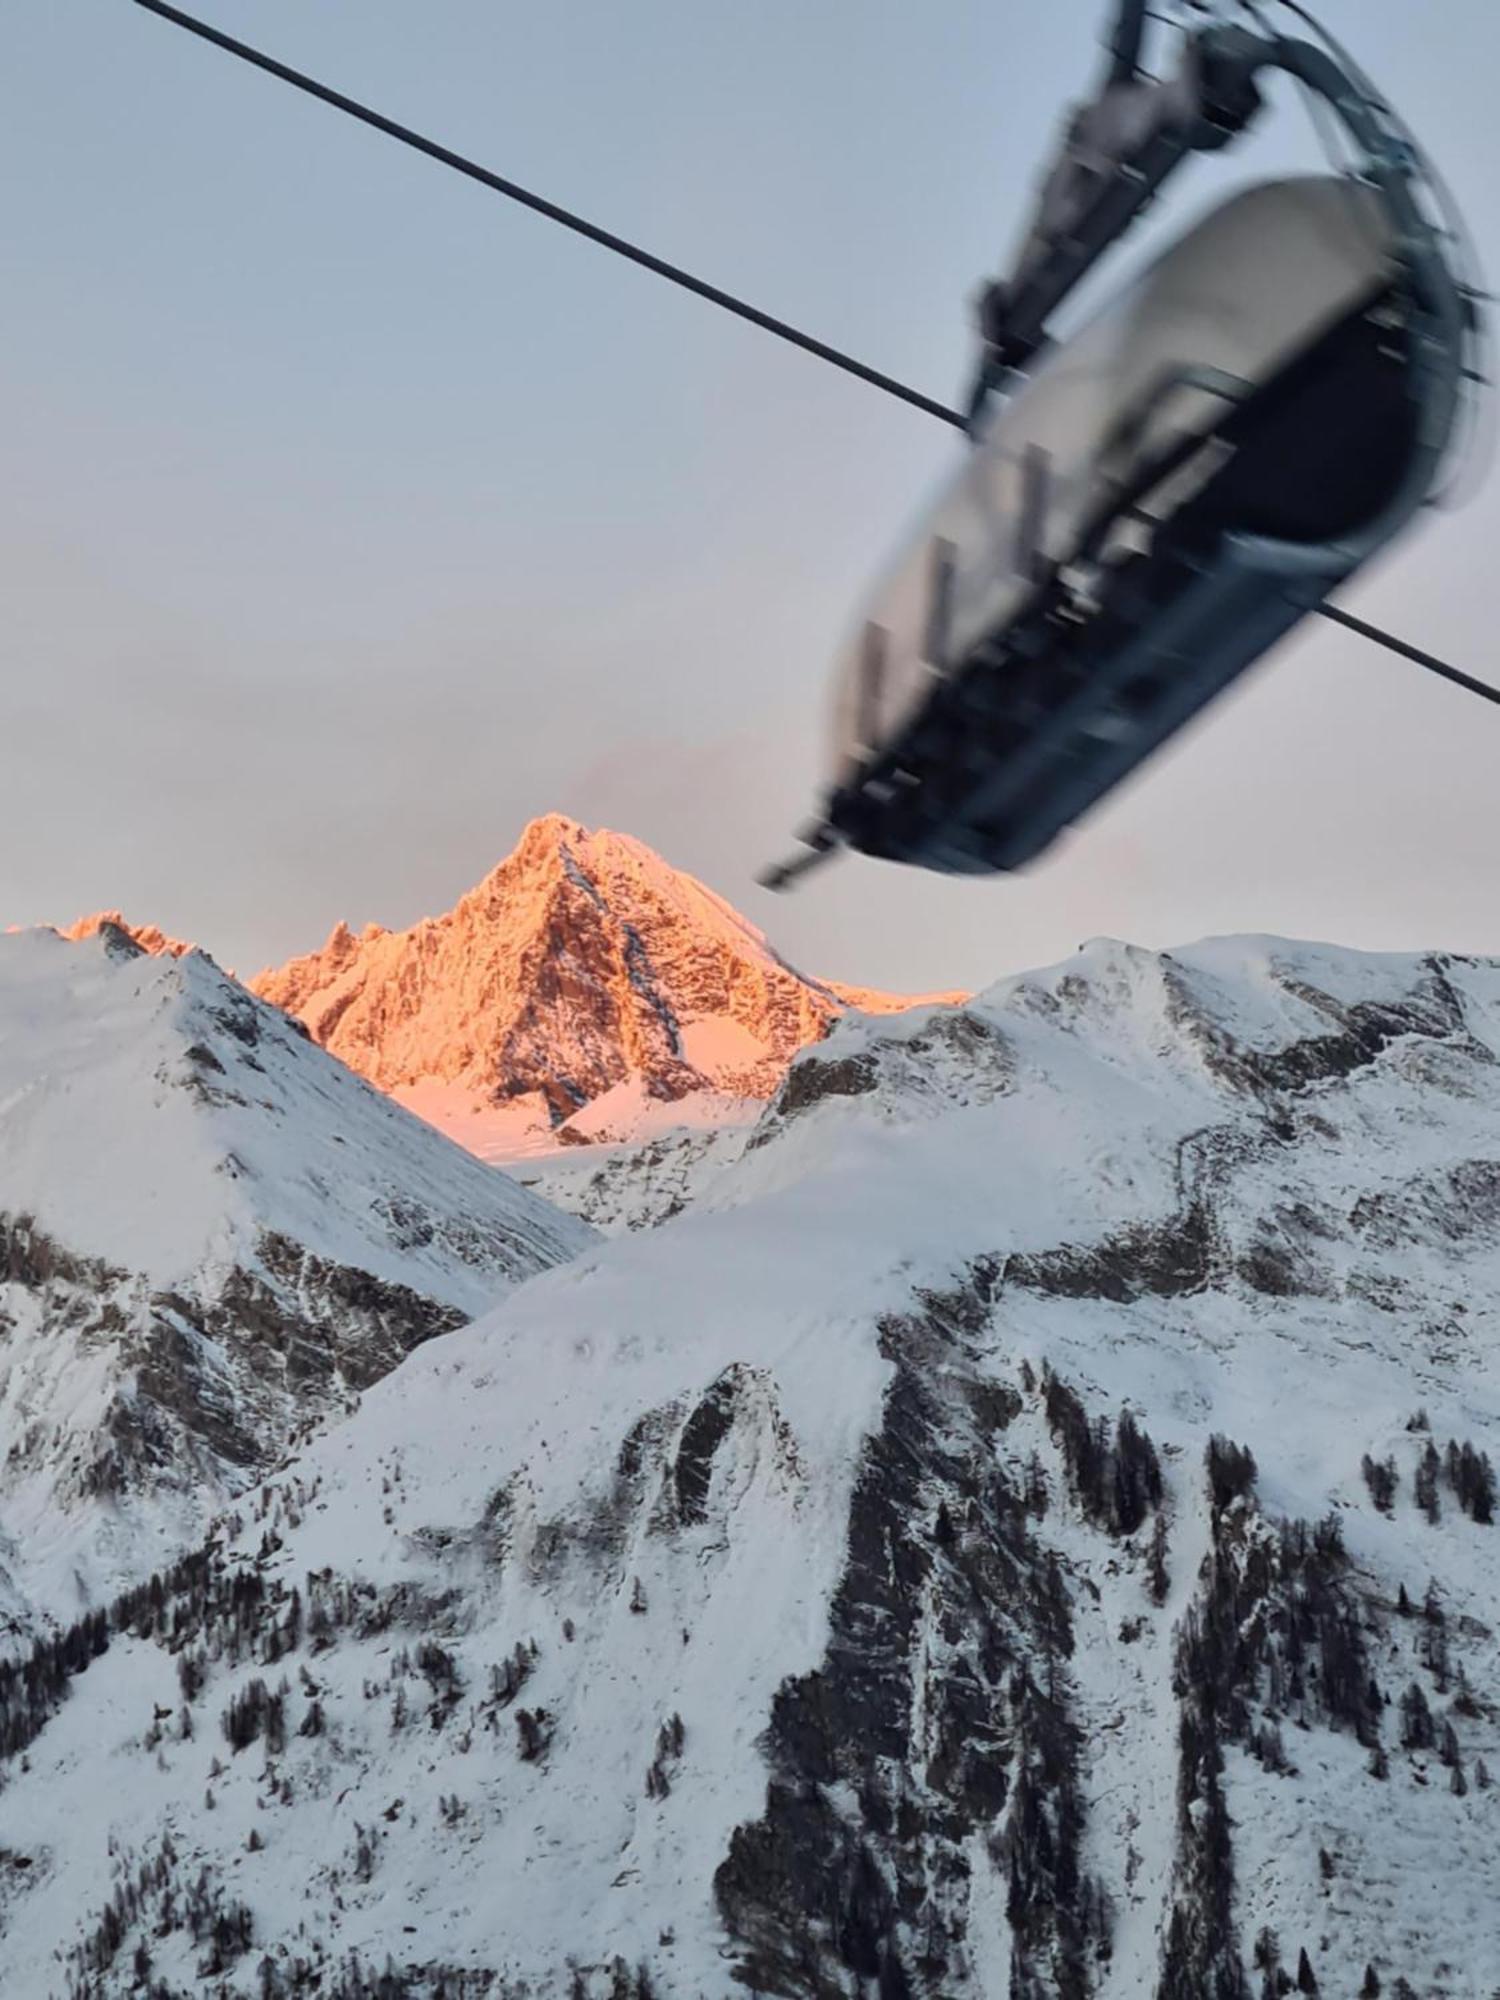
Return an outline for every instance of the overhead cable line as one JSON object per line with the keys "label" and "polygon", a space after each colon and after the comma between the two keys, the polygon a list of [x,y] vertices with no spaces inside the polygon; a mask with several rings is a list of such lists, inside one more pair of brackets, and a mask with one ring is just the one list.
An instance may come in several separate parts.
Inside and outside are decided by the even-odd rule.
{"label": "overhead cable line", "polygon": [[1320,616],[1378,645],[1444,679],[1495,704],[1500,705],[1500,688],[1480,680],[1435,656],[1328,602],[1323,602],[1311,608]]}
{"label": "overhead cable line", "polygon": [[[133,0],[135,4],[191,34],[643,268],[927,414],[967,432],[965,413],[942,403],[587,220],[162,0]],[[1321,616],[1482,698],[1500,704],[1500,691],[1432,655],[1329,603],[1312,607]]]}
{"label": "overhead cable line", "polygon": [[829,345],[440,144],[336,90],[161,0],[134,0],[137,5],[475,181],[892,396],[959,429],[968,427],[964,414]]}

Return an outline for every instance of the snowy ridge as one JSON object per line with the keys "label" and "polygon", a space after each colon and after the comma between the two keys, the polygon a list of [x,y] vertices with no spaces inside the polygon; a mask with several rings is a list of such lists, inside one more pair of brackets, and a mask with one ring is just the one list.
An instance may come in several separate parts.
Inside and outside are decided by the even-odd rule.
{"label": "snowy ridge", "polygon": [[141,1945],[166,1992],[538,1996],[875,1996],[1248,2000],[1298,1979],[1326,1994],[1489,1995],[1500,1967],[1500,1730],[1494,1458],[1500,1439],[1500,964],[1472,959],[1364,956],[1260,938],[1157,955],[1106,942],[955,1009],[841,1023],[796,1062],[742,1157],[668,1227],[606,1243],[524,1287],[477,1324],[422,1347],[229,1519],[203,1554],[0,1685],[10,1872],[0,1871],[6,1959],[26,1993],[126,1994]]}
{"label": "snowy ridge", "polygon": [[321,951],[258,975],[253,990],[304,1021],[312,1035],[360,1073],[484,1157],[500,1158],[560,1144],[650,1139],[672,1128],[718,1126],[775,1092],[793,1055],[850,1007],[883,1014],[917,1002],[804,978],[777,956],[761,933],[720,897],[633,839],[552,815],[528,825],[514,852],[448,913],[402,932],[337,926]]}
{"label": "snowy ridge", "polygon": [[279,1460],[294,1433],[341,1410],[419,1340],[481,1312],[512,1284],[575,1253],[590,1233],[455,1148],[367,1087],[199,954],[151,956],[108,923],[74,943],[46,930],[0,936],[0,1560],[12,1619],[29,1603],[67,1617],[193,1543],[213,1509]]}

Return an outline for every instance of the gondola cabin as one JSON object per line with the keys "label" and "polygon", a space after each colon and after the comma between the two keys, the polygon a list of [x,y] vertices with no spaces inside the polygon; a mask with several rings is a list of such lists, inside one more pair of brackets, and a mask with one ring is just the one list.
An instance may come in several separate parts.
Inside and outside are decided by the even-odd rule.
{"label": "gondola cabin", "polygon": [[965,456],[866,605],[836,672],[826,829],[841,842],[869,854],[956,873],[1015,869],[1031,860],[1376,551],[1426,497],[1435,449],[1430,393],[1419,376],[1412,276],[1389,209],[1369,186],[1333,175],[1266,182],[1234,195],[1169,248],[1077,335],[1042,351],[1011,394],[983,411]]}

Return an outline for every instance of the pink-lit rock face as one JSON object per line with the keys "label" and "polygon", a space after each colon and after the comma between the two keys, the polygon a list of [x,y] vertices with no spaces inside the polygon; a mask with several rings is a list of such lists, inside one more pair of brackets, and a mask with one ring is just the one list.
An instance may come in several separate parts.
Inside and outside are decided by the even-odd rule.
{"label": "pink-lit rock face", "polygon": [[74,924],[60,930],[60,935],[68,941],[79,942],[96,935],[107,926],[122,932],[144,951],[153,956],[182,957],[196,949],[194,944],[170,937],[154,924],[133,925],[118,911],[101,911],[80,918]]}
{"label": "pink-lit rock face", "polygon": [[372,925],[357,936],[340,923],[320,951],[258,975],[252,989],[302,1020],[314,1038],[382,1089],[396,1095],[478,1150],[497,1154],[545,1141],[633,1136],[650,1126],[724,1115],[729,1102],[763,1101],[776,1093],[792,1057],[847,1010],[892,1013],[918,1003],[913,999],[842,987],[800,974],[778,957],[761,932],[710,890],[633,839],[551,814],[528,825],[514,852],[448,913],[397,933]]}

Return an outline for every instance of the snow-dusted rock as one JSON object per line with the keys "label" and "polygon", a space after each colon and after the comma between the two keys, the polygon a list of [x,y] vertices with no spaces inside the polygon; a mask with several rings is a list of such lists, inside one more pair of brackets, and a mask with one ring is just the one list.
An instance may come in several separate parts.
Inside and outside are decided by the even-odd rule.
{"label": "snow-dusted rock", "polygon": [[714,1125],[678,1127],[633,1144],[570,1146],[528,1155],[510,1162],[509,1170],[519,1182],[607,1235],[656,1227],[675,1218],[700,1199],[741,1156],[757,1128],[754,1116],[742,1115]]}

